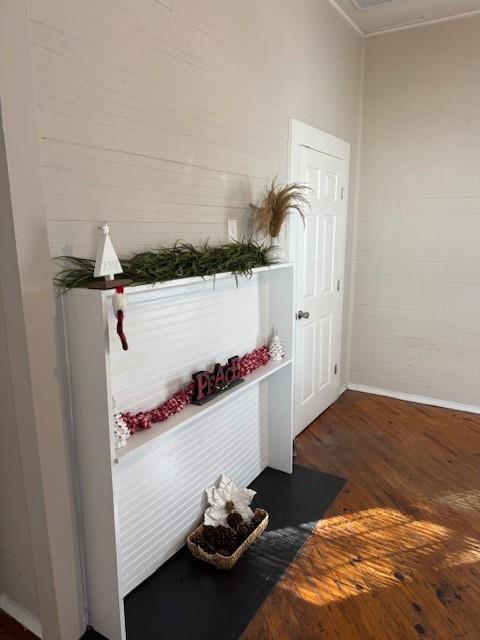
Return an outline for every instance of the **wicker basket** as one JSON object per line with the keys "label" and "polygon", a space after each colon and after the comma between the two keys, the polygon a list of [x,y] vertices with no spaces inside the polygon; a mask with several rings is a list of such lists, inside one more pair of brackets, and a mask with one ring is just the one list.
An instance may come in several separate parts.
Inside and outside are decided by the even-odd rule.
{"label": "wicker basket", "polygon": [[256,509],[255,515],[262,515],[263,519],[257,527],[236,550],[231,556],[224,556],[218,553],[210,554],[204,551],[195,541],[202,533],[204,525],[200,525],[187,537],[187,546],[192,555],[197,558],[213,565],[219,569],[231,569],[246,550],[263,532],[267,527],[269,520],[269,516],[267,512],[261,509]]}

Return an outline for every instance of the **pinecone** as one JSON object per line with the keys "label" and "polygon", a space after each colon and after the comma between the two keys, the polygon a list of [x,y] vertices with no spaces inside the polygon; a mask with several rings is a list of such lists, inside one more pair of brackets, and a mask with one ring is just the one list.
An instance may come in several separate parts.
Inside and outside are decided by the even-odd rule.
{"label": "pinecone", "polygon": [[243,519],[241,515],[237,512],[234,511],[230,513],[229,514],[227,518],[228,525],[233,529],[237,528],[243,523]]}
{"label": "pinecone", "polygon": [[252,531],[249,523],[243,523],[237,528],[236,532],[236,536],[238,544],[239,545],[243,543],[248,537]]}
{"label": "pinecone", "polygon": [[255,514],[250,523],[252,528],[252,530],[256,529],[263,520],[264,519],[264,515],[260,513],[255,513]]}
{"label": "pinecone", "polygon": [[216,553],[215,548],[210,544],[203,541],[202,540],[199,544],[200,547],[207,553],[213,555]]}
{"label": "pinecone", "polygon": [[230,552],[229,554],[234,551],[237,547],[234,531],[231,529],[222,525],[218,525],[215,529],[215,543],[214,545],[217,550],[221,549]]}
{"label": "pinecone", "polygon": [[202,540],[206,543],[212,546],[215,546],[216,535],[215,531],[216,527],[209,525],[204,525],[202,533]]}

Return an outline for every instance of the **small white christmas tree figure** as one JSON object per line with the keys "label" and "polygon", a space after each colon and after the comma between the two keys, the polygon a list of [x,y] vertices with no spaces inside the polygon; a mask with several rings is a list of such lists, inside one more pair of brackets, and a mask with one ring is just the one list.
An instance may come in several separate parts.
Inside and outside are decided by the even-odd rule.
{"label": "small white christmas tree figure", "polygon": [[118,273],[122,273],[122,268],[119,260],[110,238],[109,233],[109,225],[105,223],[100,227],[98,227],[102,232],[100,236],[94,272],[94,277],[105,277],[105,280],[110,281],[114,281],[114,275]]}
{"label": "small white christmas tree figure", "polygon": [[124,420],[120,411],[114,407],[114,435],[115,449],[119,449],[125,447],[130,436],[129,430]]}
{"label": "small white christmas tree figure", "polygon": [[269,345],[268,353],[271,360],[276,361],[280,361],[285,357],[285,352],[282,344],[278,335],[278,331],[275,329],[273,337]]}

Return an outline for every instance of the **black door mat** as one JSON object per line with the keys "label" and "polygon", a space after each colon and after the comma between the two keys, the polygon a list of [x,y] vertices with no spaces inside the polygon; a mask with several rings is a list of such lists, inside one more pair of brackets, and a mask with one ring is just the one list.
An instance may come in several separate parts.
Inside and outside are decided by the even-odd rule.
{"label": "black door mat", "polygon": [[292,475],[267,468],[250,486],[258,493],[257,504],[270,513],[270,521],[267,529],[230,571],[219,570],[192,557],[186,547],[181,550],[125,598],[125,611],[128,640],[237,640],[275,584],[279,580],[344,484],[344,479],[296,465]]}

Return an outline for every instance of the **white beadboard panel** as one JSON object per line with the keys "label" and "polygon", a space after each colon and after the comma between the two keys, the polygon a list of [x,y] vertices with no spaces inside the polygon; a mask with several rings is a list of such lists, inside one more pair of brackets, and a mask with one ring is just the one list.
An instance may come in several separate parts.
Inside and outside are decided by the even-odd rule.
{"label": "white beadboard panel", "polygon": [[121,255],[176,240],[221,242],[227,239],[227,219],[238,219],[241,231],[246,228],[250,202],[261,198],[264,184],[278,172],[281,180],[286,178],[288,117],[294,117],[355,143],[357,127],[363,40],[328,3],[315,0],[268,0],[237,3],[220,0],[82,0],[28,0],[28,13],[43,181],[52,254],[95,255],[97,223],[106,219],[111,223],[113,241]]}
{"label": "white beadboard panel", "polygon": [[211,368],[216,362],[225,362],[228,357],[243,354],[265,343],[271,332],[268,307],[269,301],[268,281],[255,274],[251,279],[239,278],[238,285],[233,277],[216,281],[210,280],[189,286],[138,293],[127,293],[128,303],[124,325],[129,344],[129,351],[123,351],[116,333],[113,312],[109,310],[112,393],[119,409],[135,412],[154,407],[190,381],[194,371]]}
{"label": "white beadboard panel", "polygon": [[266,383],[261,383],[192,425],[165,435],[159,447],[134,465],[116,465],[115,484],[118,512],[120,571],[122,595],[126,595],[186,543],[185,538],[201,519],[205,504],[204,489],[217,481],[221,473],[225,473],[240,485],[246,486],[266,467],[268,458]]}
{"label": "white beadboard panel", "polygon": [[282,472],[293,473],[293,361],[288,358],[281,362],[270,362],[249,376],[244,383],[202,407],[192,405],[166,422],[134,435],[123,450],[114,450],[112,426],[113,422],[112,389],[116,389],[119,408],[150,408],[190,379],[196,364],[204,367],[265,342],[271,323],[280,331],[287,353],[292,354],[294,313],[293,300],[294,265],[285,263],[253,270],[252,278],[238,278],[238,289],[230,273],[204,279],[200,277],[126,288],[128,300],[126,329],[131,348],[126,353],[120,349],[113,319],[111,291],[75,289],[65,295],[68,355],[72,395],[72,410],[80,485],[89,620],[106,638],[124,638],[123,597],[184,545],[186,536],[202,517],[205,488],[218,480],[221,473],[226,473],[241,485],[248,485],[267,465]]}
{"label": "white beadboard panel", "polygon": [[366,45],[366,59],[361,187],[359,197],[350,383],[477,406],[480,384],[480,305],[478,293],[480,286],[480,107],[480,85],[478,81],[478,36],[480,17],[370,38]]}
{"label": "white beadboard panel", "polygon": [[[249,389],[268,379],[269,387],[273,390],[269,398],[269,407],[278,408],[282,402],[286,405],[281,420],[274,417],[269,416],[270,429],[269,434],[269,466],[288,473],[292,471],[289,468],[290,460],[288,451],[284,451],[280,460],[276,450],[292,443],[288,434],[289,418],[288,413],[290,405],[289,400],[292,360],[287,359],[280,362],[271,361],[248,376],[246,380],[228,393],[221,394],[205,405],[201,406],[191,404],[178,414],[161,423],[156,423],[152,429],[137,431],[134,438],[130,438],[126,447],[115,451],[114,464],[131,464],[140,459],[147,453],[152,451],[163,441],[163,437],[166,432],[182,429],[197,420],[205,418],[207,414],[217,409],[220,405],[227,404],[234,398],[244,393]],[[287,394],[287,398],[282,398],[283,388]],[[284,375],[283,369],[287,369],[286,376]]]}

